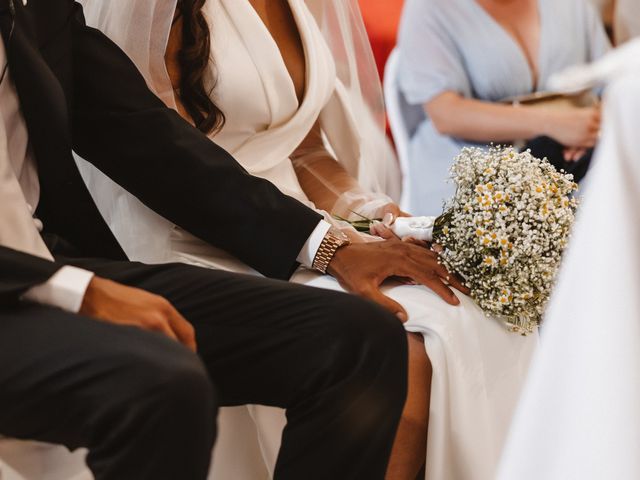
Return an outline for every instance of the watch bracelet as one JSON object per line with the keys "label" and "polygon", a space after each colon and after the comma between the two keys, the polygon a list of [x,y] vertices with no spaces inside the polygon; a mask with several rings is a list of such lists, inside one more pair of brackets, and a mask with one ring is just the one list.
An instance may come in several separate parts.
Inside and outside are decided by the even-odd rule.
{"label": "watch bracelet", "polygon": [[333,232],[329,231],[323,239],[315,255],[312,266],[313,269],[325,274],[331,260],[339,248],[345,244],[345,242],[337,237]]}

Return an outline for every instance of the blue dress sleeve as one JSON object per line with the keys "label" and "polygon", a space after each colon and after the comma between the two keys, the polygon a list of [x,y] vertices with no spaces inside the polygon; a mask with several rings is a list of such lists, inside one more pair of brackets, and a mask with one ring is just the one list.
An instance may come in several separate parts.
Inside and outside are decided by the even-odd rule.
{"label": "blue dress sleeve", "polygon": [[399,32],[398,46],[399,50],[399,86],[409,104],[424,104],[445,91],[453,91],[465,96],[470,96],[471,92],[470,84],[463,59],[453,39],[454,27],[446,15],[446,2],[441,2],[437,5],[430,0],[406,0]]}

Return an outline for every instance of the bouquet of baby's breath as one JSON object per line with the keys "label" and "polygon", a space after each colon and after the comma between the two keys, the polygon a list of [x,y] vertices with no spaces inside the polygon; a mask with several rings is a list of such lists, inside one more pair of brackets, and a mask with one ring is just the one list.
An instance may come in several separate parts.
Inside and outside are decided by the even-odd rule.
{"label": "bouquet of baby's breath", "polygon": [[465,147],[457,157],[451,170],[452,179],[458,187],[455,196],[447,202],[443,215],[436,219],[433,231],[433,241],[442,246],[441,261],[449,270],[462,276],[474,299],[485,312],[505,320],[512,331],[524,334],[532,332],[539,323],[552,288],[574,219],[576,200],[571,196],[577,188],[572,176],[558,171],[546,161],[535,158],[528,152],[519,153],[512,148],[491,147],[487,150]]}

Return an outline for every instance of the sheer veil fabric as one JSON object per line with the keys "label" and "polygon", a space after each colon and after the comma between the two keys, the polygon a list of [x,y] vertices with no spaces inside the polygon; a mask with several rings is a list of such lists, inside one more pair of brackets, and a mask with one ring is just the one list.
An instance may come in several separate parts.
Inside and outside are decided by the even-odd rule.
{"label": "sheer veil fabric", "polygon": [[[345,124],[357,121],[352,127],[361,137],[359,157],[366,160],[358,172],[358,179],[369,191],[386,193],[398,201],[400,192],[400,177],[395,156],[390,150],[385,138],[386,117],[384,99],[376,65],[357,0],[305,0],[317,21],[333,54],[338,80],[337,95],[340,100],[323,112],[323,127],[334,140],[341,136],[338,123],[330,121],[334,111],[344,109]],[[338,145],[338,141],[332,141],[340,158],[343,147]],[[348,149],[348,138],[340,144],[346,143]]]}
{"label": "sheer veil fabric", "polygon": [[104,32],[128,54],[145,78],[150,89],[169,106],[175,109],[176,105],[171,82],[165,65],[164,56],[168,42],[170,31],[176,8],[177,0],[152,1],[148,0],[79,0],[83,7],[87,24]]}

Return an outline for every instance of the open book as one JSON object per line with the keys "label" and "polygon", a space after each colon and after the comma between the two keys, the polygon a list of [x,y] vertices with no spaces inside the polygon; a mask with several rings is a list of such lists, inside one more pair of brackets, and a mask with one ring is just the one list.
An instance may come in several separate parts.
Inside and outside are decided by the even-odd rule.
{"label": "open book", "polygon": [[509,97],[501,100],[501,103],[511,104],[515,106],[519,105],[551,107],[556,108],[585,107],[593,106],[599,102],[599,98],[594,94],[592,90],[585,90],[573,93],[553,92],[537,92],[530,94],[519,96]]}

